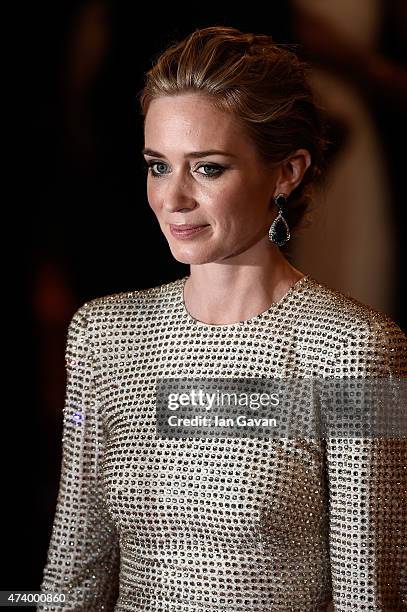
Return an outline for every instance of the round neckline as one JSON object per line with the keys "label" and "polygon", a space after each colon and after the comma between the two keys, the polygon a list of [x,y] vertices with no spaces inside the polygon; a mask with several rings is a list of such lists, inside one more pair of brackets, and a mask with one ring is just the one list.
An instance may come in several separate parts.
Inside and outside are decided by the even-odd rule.
{"label": "round neckline", "polygon": [[191,276],[186,276],[180,279],[179,290],[180,305],[185,319],[195,326],[210,329],[222,329],[241,328],[259,321],[267,317],[267,315],[279,308],[301,287],[310,279],[310,276],[306,274],[296,281],[280,299],[276,302],[272,302],[270,306],[264,311],[248,319],[228,324],[209,324],[201,321],[193,317],[189,312],[186,307],[184,299],[184,290],[187,279]]}

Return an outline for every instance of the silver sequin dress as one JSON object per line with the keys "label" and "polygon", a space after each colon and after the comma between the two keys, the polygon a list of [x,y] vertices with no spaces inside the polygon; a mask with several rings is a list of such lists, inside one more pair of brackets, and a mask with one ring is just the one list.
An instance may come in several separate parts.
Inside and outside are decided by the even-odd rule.
{"label": "silver sequin dress", "polygon": [[97,298],[79,307],[69,326],[66,352],[67,388],[64,415],[63,454],[58,501],[41,588],[43,593],[70,593],[69,604],[39,604],[38,610],[145,612],[314,612],[327,609],[328,603],[337,611],[407,610],[407,457],[406,438],[300,440],[231,438],[167,440],[156,435],[154,385],[157,377],[228,378],[334,376],[407,377],[407,338],[391,318],[307,276],[302,277],[281,300],[256,317],[230,325],[208,325],[193,319],[182,300],[185,277],[164,285]]}

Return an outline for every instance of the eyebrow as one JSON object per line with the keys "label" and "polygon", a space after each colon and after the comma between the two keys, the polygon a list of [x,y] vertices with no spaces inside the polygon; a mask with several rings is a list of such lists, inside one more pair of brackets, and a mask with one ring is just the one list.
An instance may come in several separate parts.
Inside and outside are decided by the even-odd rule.
{"label": "eyebrow", "polygon": [[[194,158],[203,157],[217,154],[230,157],[236,157],[236,155],[220,150],[212,149],[213,150],[200,151],[196,151],[185,154],[183,158],[190,158],[188,157]],[[145,147],[142,151],[142,155],[154,156],[164,158],[166,159],[165,155],[153,150]]]}

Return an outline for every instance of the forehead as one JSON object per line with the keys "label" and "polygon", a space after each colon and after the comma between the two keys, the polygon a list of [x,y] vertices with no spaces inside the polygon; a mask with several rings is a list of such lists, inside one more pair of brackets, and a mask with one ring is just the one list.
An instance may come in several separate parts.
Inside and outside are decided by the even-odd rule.
{"label": "forehead", "polygon": [[175,143],[181,147],[184,142],[188,147],[194,145],[206,148],[215,148],[217,144],[224,145],[230,143],[237,147],[240,142],[245,140],[242,135],[242,126],[234,115],[216,109],[209,98],[201,94],[194,93],[171,96],[164,96],[153,100],[150,105],[145,120],[145,136],[146,146],[158,147],[158,141],[162,147],[167,146],[171,148]]}

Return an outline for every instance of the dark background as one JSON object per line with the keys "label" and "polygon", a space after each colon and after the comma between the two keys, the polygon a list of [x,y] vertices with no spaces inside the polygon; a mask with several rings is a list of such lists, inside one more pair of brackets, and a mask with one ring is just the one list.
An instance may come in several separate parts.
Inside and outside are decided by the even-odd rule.
{"label": "dark background", "polygon": [[[11,220],[4,229],[5,241],[10,240],[4,262],[16,285],[6,285],[7,329],[10,309],[15,321],[8,360],[11,369],[5,410],[15,418],[14,429],[5,431],[3,439],[13,444],[3,469],[9,488],[6,498],[7,513],[1,589],[39,590],[46,555],[58,488],[61,453],[62,413],[65,379],[64,354],[67,325],[74,311],[87,300],[110,293],[159,285],[189,273],[189,267],[175,261],[148,205],[141,152],[143,144],[142,121],[136,97],[154,57],[172,41],[179,40],[199,26],[224,25],[270,34],[281,43],[303,43],[298,53],[316,63],[348,76],[367,101],[384,149],[392,191],[393,210],[399,230],[397,239],[400,285],[393,317],[406,332],[405,273],[404,130],[406,91],[406,11],[403,2],[385,2],[380,39],[376,52],[381,69],[373,74],[363,69],[369,57],[340,38],[335,44],[320,31],[319,39],[295,11],[290,1],[270,3],[251,11],[247,5],[240,8],[210,3],[178,4],[148,3],[137,8],[135,3],[94,1],[20,4],[5,26],[12,38],[6,59],[11,69],[11,86],[7,93],[14,111],[3,119],[11,130],[13,143],[8,153],[16,171],[8,207]],[[331,156],[340,145],[341,131],[332,128],[337,137]]]}

